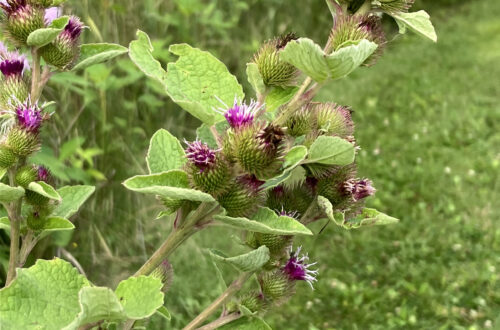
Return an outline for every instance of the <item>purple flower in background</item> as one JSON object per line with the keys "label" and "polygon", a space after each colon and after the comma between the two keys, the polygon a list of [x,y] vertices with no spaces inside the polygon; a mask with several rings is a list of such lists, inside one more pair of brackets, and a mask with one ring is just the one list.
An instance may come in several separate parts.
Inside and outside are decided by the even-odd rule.
{"label": "purple flower in background", "polygon": [[301,251],[301,246],[295,252],[291,251],[290,253],[290,257],[286,264],[282,269],[283,272],[288,275],[289,279],[295,281],[300,281],[298,280],[306,281],[313,289],[312,283],[316,281],[316,277],[319,271],[315,270],[310,270],[309,268],[317,263],[307,263],[309,259],[308,254],[300,256],[299,255]]}
{"label": "purple flower in background", "polygon": [[29,69],[29,65],[27,59],[24,55],[20,55],[17,51],[9,52],[5,45],[0,42],[0,70],[5,77],[9,77],[14,76],[21,77],[26,69]]}
{"label": "purple flower in background", "polygon": [[[257,112],[264,106],[253,100],[252,99],[249,105],[235,99],[233,106],[229,108],[227,106],[224,108],[219,108],[223,114],[229,124],[232,128],[236,129],[248,126],[254,122],[255,116]],[[220,99],[221,103],[223,103]]]}
{"label": "purple flower in background", "polygon": [[24,129],[30,132],[34,133],[38,133],[43,120],[43,116],[40,109],[35,105],[30,105],[27,103],[18,106],[16,110],[17,121],[20,126]]}
{"label": "purple flower in background", "polygon": [[210,149],[208,145],[197,140],[189,144],[186,140],[185,143],[187,144],[186,155],[189,161],[196,166],[202,171],[203,171],[215,165],[217,156],[216,157],[217,150]]}
{"label": "purple flower in background", "polygon": [[51,7],[45,10],[45,18],[44,16],[45,23],[46,25],[50,25],[53,21],[61,16],[62,12],[61,8],[57,7]]}
{"label": "purple flower in background", "polygon": [[0,6],[4,11],[7,16],[10,16],[17,11],[26,7],[27,5],[27,0],[0,0]]}
{"label": "purple flower in background", "polygon": [[63,31],[60,36],[64,38],[68,39],[74,42],[79,38],[84,26],[83,24],[78,17],[74,16],[71,16],[68,23]]}
{"label": "purple flower in background", "polygon": [[38,181],[48,182],[50,177],[50,173],[48,169],[42,166],[38,166],[38,171],[37,169],[38,175]]}
{"label": "purple flower in background", "polygon": [[346,192],[350,193],[355,201],[374,195],[376,191],[372,184],[372,181],[368,179],[350,179],[344,183],[344,188]]}

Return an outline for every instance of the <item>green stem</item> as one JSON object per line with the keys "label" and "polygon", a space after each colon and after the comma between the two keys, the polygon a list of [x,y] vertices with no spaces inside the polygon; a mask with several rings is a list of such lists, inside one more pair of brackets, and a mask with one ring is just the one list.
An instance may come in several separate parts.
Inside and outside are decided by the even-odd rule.
{"label": "green stem", "polygon": [[40,87],[41,77],[40,56],[37,48],[32,48],[32,52],[33,64],[32,73],[31,96],[31,100],[34,102],[38,101],[41,91],[41,85]]}
{"label": "green stem", "polygon": [[[6,281],[6,286],[8,286],[15,277],[16,273],[16,268],[19,262],[20,242],[20,234],[21,216],[22,198],[18,200],[10,203],[6,207],[11,228],[10,229],[10,251],[8,271]],[[15,168],[9,170],[9,175],[10,185],[14,187],[15,179]]]}
{"label": "green stem", "polygon": [[372,9],[371,0],[367,0],[356,12],[355,15],[363,15],[369,13],[371,10]]}
{"label": "green stem", "polygon": [[241,274],[228,288],[201,313],[186,326],[183,330],[193,330],[197,328],[209,317],[214,313],[236,293],[241,289],[244,284],[253,274],[253,272],[247,272]]}
{"label": "green stem", "polygon": [[211,330],[216,329],[224,325],[234,321],[242,317],[241,313],[232,313],[225,316],[223,316],[212,322],[206,325],[199,328],[197,329],[200,330]]}
{"label": "green stem", "polygon": [[308,77],[304,81],[292,100],[287,105],[285,110],[281,112],[275,121],[277,125],[283,125],[286,120],[291,115],[300,107],[301,103],[301,99],[303,95],[306,91],[309,86],[312,82],[312,78]]}

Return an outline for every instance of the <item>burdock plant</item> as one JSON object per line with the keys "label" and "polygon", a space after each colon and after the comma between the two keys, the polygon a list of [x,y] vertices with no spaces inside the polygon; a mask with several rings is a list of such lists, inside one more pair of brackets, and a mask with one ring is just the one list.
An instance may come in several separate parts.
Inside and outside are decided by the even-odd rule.
{"label": "burdock plant", "polygon": [[[53,67],[61,70],[78,69],[121,52],[117,45],[79,45],[83,24],[75,17],[47,15],[44,29],[38,26],[40,13],[49,6],[56,5],[61,1],[2,1],[6,15],[5,28],[16,45],[24,44],[32,47],[32,84],[27,83],[23,58],[16,53],[1,56],[7,66],[15,59],[16,66],[5,71],[4,84],[9,82],[9,72],[15,71],[17,81],[3,91],[4,138],[0,147],[0,163],[9,174],[10,184],[0,184],[0,196],[9,216],[7,223],[12,239],[8,286],[0,292],[0,323],[15,328],[29,328],[34,324],[49,328],[132,328],[137,320],[156,313],[171,318],[163,304],[164,294],[172,280],[174,266],[168,261],[171,254],[192,235],[202,230],[219,226],[231,227],[242,234],[235,243],[246,250],[241,255],[233,256],[214,250],[207,251],[215,262],[232,265],[240,273],[213,302],[187,325],[184,329],[214,329],[225,325],[229,328],[268,329],[262,316],[290,300],[304,282],[314,289],[314,283],[321,279],[319,269],[321,261],[311,263],[307,254],[293,247],[296,237],[324,233],[328,223],[349,229],[396,223],[397,219],[365,206],[367,199],[375,193],[374,183],[358,173],[355,161],[357,150],[353,109],[335,102],[317,103],[313,98],[327,82],[342,79],[361,66],[374,64],[387,40],[380,23],[384,12],[396,19],[402,33],[409,29],[436,41],[436,33],[425,11],[409,13],[410,0],[326,0],[334,21],[327,42],[322,48],[311,39],[289,34],[266,41],[247,64],[247,76],[255,94],[246,97],[240,84],[221,62],[209,53],[185,44],[170,45],[169,51],[179,58],[164,68],[153,56],[150,38],[141,30],[129,47],[130,58],[146,75],[158,81],[175,103],[202,122],[195,140],[184,144],[163,128],[152,137],[146,159],[149,173],[127,179],[123,185],[130,190],[156,196],[161,211],[158,217],[171,219],[171,231],[163,243],[131,278],[121,282],[115,290],[93,286],[70,265],[60,260],[38,261],[36,265],[15,275],[15,267],[22,265],[34,242],[49,231],[73,226],[65,219],[75,212],[88,195],[64,187],[57,191],[50,186],[50,177],[43,168],[27,163],[29,155],[39,149],[42,125],[51,115],[41,102],[41,91]],[[24,314],[23,302],[28,301],[30,306],[44,305],[53,297],[58,308],[46,310],[41,307],[31,307],[28,315]],[[307,226],[318,221],[323,229],[315,233]],[[46,63],[44,74],[40,77],[40,54]],[[19,23],[13,19],[27,13],[33,14]],[[21,233],[24,240],[20,255],[18,243]],[[31,85],[27,96],[18,91]],[[47,288],[43,294],[30,287]],[[220,309],[219,317],[211,318]]]}

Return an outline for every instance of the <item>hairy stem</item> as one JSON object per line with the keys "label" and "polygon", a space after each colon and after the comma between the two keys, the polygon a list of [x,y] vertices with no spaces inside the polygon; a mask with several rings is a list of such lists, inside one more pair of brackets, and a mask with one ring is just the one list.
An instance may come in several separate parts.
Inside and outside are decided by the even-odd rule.
{"label": "hairy stem", "polygon": [[363,5],[356,11],[355,15],[364,15],[370,12],[372,8],[371,1],[372,0],[366,0]]}
{"label": "hairy stem", "polygon": [[[11,228],[10,229],[10,251],[8,271],[6,281],[6,286],[8,286],[15,277],[16,273],[16,268],[19,262],[20,242],[20,235],[21,215],[22,197],[18,200],[10,203],[6,205],[6,210],[7,210]],[[15,185],[15,168],[9,170],[9,177],[10,185],[13,186]]]}
{"label": "hairy stem", "polygon": [[37,48],[32,48],[32,55],[33,61],[31,89],[31,100],[34,102],[38,101],[41,91],[41,85],[40,87],[41,77],[40,56]]}
{"label": "hairy stem", "polygon": [[222,326],[238,319],[242,317],[241,313],[232,313],[221,317],[214,321],[206,325],[199,328],[197,329],[200,330],[211,330],[216,329]]}
{"label": "hairy stem", "polygon": [[214,313],[236,293],[240,290],[245,282],[252,276],[253,272],[247,272],[241,274],[228,288],[201,313],[186,326],[183,330],[192,330],[197,328],[209,317]]}

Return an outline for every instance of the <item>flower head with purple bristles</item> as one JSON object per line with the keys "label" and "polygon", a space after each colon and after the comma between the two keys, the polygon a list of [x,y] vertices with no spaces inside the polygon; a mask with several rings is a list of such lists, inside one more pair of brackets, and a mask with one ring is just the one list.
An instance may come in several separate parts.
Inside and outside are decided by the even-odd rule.
{"label": "flower head with purple bristles", "polygon": [[282,207],[282,209],[278,211],[277,209],[276,213],[280,216],[284,216],[296,219],[298,218],[299,214],[297,211],[288,211],[283,208],[285,207]]}
{"label": "flower head with purple bristles", "polygon": [[17,11],[24,8],[28,5],[27,0],[0,0],[0,6],[8,17]]}
{"label": "flower head with purple bristles", "polygon": [[22,77],[25,70],[29,69],[29,65],[26,56],[20,55],[17,51],[9,52],[4,44],[0,42],[0,70],[5,77]]}
{"label": "flower head with purple bristles", "polygon": [[197,140],[190,143],[186,141],[184,142],[187,144],[186,155],[189,161],[200,169],[200,171],[204,171],[210,168],[216,164],[217,156],[217,151],[210,148],[207,144]]}
{"label": "flower head with purple bristles", "polygon": [[50,171],[46,168],[42,166],[38,166],[37,173],[38,177],[38,181],[48,182],[50,178]]}
{"label": "flower head with purple bristles", "polygon": [[318,273],[318,270],[312,270],[308,268],[316,264],[317,263],[307,263],[309,259],[307,254],[300,256],[301,248],[300,246],[295,252],[290,249],[290,257],[286,264],[282,269],[283,272],[288,275],[289,279],[293,281],[297,281],[299,280],[306,281],[314,290],[312,283],[316,281],[316,277]]}
{"label": "flower head with purple bristles", "polygon": [[43,121],[43,116],[41,110],[35,105],[30,105],[29,103],[25,103],[18,106],[16,110],[16,115],[17,121],[20,127],[27,131],[34,133],[38,133],[40,128]]}
{"label": "flower head with purple bristles", "polygon": [[260,180],[254,175],[247,174],[249,175],[244,175],[237,178],[237,181],[241,184],[245,186],[248,190],[252,192],[257,193],[261,191],[261,186],[266,182]]}
{"label": "flower head with purple bristles", "polygon": [[71,16],[68,23],[60,35],[61,38],[64,38],[73,42],[76,42],[79,38],[84,27],[83,23],[81,22],[79,18],[75,16]]}
{"label": "flower head with purple bristles", "polygon": [[224,116],[232,129],[237,129],[249,126],[254,122],[255,117],[259,110],[264,106],[253,100],[252,99],[249,105],[235,98],[232,108],[224,104],[221,100],[218,100],[225,105],[225,108],[220,108],[218,109]]}
{"label": "flower head with purple bristles", "polygon": [[376,190],[373,186],[371,180],[367,179],[349,179],[344,184],[344,188],[347,193],[351,194],[354,200],[357,201],[375,194]]}

